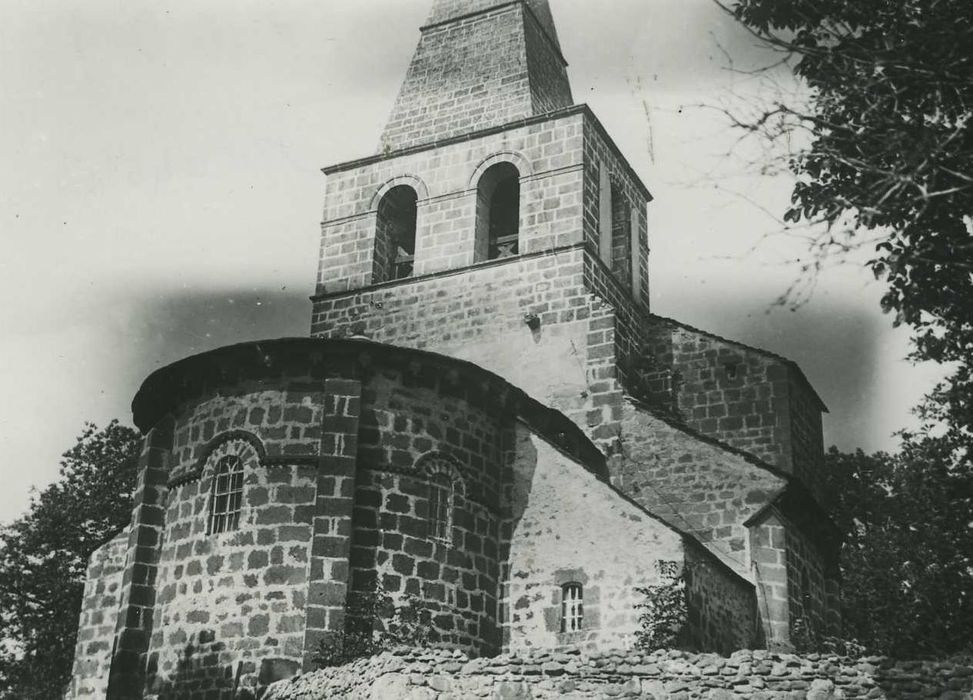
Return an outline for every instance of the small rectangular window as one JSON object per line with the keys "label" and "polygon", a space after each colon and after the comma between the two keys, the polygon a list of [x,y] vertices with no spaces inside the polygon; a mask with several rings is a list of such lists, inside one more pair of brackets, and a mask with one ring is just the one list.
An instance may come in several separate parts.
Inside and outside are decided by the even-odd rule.
{"label": "small rectangular window", "polygon": [[583,589],[581,584],[575,583],[564,584],[562,588],[561,633],[581,631],[583,622]]}

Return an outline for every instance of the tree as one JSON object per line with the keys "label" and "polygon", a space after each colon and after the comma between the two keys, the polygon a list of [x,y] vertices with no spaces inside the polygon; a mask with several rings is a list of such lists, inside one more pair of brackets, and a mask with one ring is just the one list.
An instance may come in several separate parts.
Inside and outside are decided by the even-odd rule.
{"label": "tree", "polygon": [[[967,440],[964,448],[969,455],[973,418],[973,234],[973,4],[966,0],[738,0],[731,6],[722,5],[754,35],[778,51],[809,90],[801,104],[777,102],[760,106],[753,114],[735,117],[737,125],[765,139],[809,144],[789,157],[789,166],[797,178],[785,221],[820,225],[811,247],[816,259],[805,268],[815,270],[824,256],[844,254],[859,245],[876,246],[868,267],[887,284],[883,308],[914,329],[915,359],[957,364],[953,376],[939,388],[936,413]],[[798,131],[807,138],[793,139]]]}
{"label": "tree", "polygon": [[6,643],[0,649],[0,698],[46,699],[60,696],[70,677],[87,560],[93,551],[117,534],[130,520],[140,440],[137,432],[112,420],[103,430],[87,423],[75,446],[63,455],[58,480],[33,497],[27,513],[0,531],[0,627]]}
{"label": "tree", "polygon": [[973,634],[973,471],[967,462],[957,460],[955,446],[947,436],[923,437],[904,435],[900,454],[843,454],[832,448],[826,457],[824,476],[835,497],[832,515],[847,535],[841,556],[844,636],[855,639],[871,651],[903,657],[969,651]]}

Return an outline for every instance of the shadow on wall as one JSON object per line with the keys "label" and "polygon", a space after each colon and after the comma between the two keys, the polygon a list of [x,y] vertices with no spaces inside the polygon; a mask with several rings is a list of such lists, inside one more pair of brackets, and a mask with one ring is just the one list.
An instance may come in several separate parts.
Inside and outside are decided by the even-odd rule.
{"label": "shadow on wall", "polygon": [[[537,467],[538,454],[536,448],[531,441],[521,439],[516,428],[509,428],[504,437],[505,444],[515,446],[514,450],[506,455],[505,473],[503,477],[505,491],[502,505],[506,511],[500,525],[500,539],[499,556],[502,567],[500,581],[501,591],[510,591],[512,587],[511,552],[513,538],[527,509]],[[498,599],[497,626],[501,636],[499,647],[503,651],[510,646],[515,616],[530,615],[530,611],[519,607],[512,595],[506,598],[502,596]]]}
{"label": "shadow on wall", "polygon": [[149,678],[148,693],[159,700],[208,700],[212,698],[231,698],[235,700],[255,700],[268,685],[280,679],[292,677],[298,671],[298,663],[282,659],[262,659],[259,674],[254,680],[256,661],[240,661],[228,665],[220,664],[221,653],[226,648],[223,643],[215,641],[215,633],[209,629],[200,632],[198,646],[190,643],[185,646],[170,677],[159,677],[157,668],[158,658],[150,659],[147,671]]}
{"label": "shadow on wall", "polygon": [[158,670],[154,667],[158,659],[150,659],[147,671],[149,678],[148,691],[157,696],[159,700],[193,700],[216,696],[221,697],[226,693],[230,693],[230,697],[251,700],[255,696],[251,693],[237,694],[243,664],[224,666],[219,665],[219,656],[224,647],[223,643],[215,642],[206,644],[205,640],[212,639],[215,634],[211,631],[206,630],[200,633],[200,646],[189,643],[184,647],[171,676],[164,678],[157,676]]}

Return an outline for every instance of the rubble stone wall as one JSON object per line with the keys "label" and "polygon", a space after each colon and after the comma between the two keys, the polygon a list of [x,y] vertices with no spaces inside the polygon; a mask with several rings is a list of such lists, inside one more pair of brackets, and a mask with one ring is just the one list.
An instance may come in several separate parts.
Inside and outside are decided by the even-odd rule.
{"label": "rubble stone wall", "polygon": [[390,652],[343,667],[325,669],[271,686],[264,700],[321,700],[340,697],[349,700],[452,700],[456,698],[485,698],[500,700],[553,700],[567,697],[575,700],[625,697],[658,700],[833,700],[853,698],[941,698],[945,700],[968,700],[973,697],[973,658],[963,657],[933,661],[896,661],[881,657],[853,658],[824,655],[801,656],[760,651],[739,651],[728,657],[711,654],[690,654],[683,651],[566,653],[548,651],[470,660],[459,652],[433,651]]}

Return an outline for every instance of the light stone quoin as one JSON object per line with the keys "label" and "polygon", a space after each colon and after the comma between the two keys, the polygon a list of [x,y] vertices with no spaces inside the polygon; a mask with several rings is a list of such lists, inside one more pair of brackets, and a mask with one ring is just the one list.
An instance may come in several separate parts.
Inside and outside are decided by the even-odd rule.
{"label": "light stone quoin", "polygon": [[[347,696],[356,681],[395,697],[449,697],[469,691],[524,698],[528,674],[537,698],[572,692],[589,682],[577,675],[585,662],[612,692],[680,693],[676,657],[633,653],[645,588],[669,582],[659,571],[672,568],[684,584],[687,646],[728,655],[743,649],[789,650],[798,623],[825,635],[839,629],[837,556],[841,537],[821,507],[822,401],[799,368],[788,359],[651,313],[648,209],[653,197],[591,109],[575,102],[548,0],[435,0],[375,154],[324,168],[322,231],[309,337],[259,341],[211,350],[160,369],[147,378],[133,401],[134,422],[145,434],[131,523],[90,558],[70,698],[257,698],[273,683],[316,670],[319,650],[349,630],[349,601],[379,586],[398,606],[413,600],[430,612],[434,652],[402,652],[275,687],[269,697],[281,700],[312,684]],[[698,658],[712,687],[744,693],[775,684],[792,660],[764,652]],[[871,669],[855,667],[857,688],[870,688]],[[483,681],[499,663],[514,680]],[[823,679],[802,667],[798,681],[810,687]],[[416,666],[428,660],[443,665],[439,676]]]}

